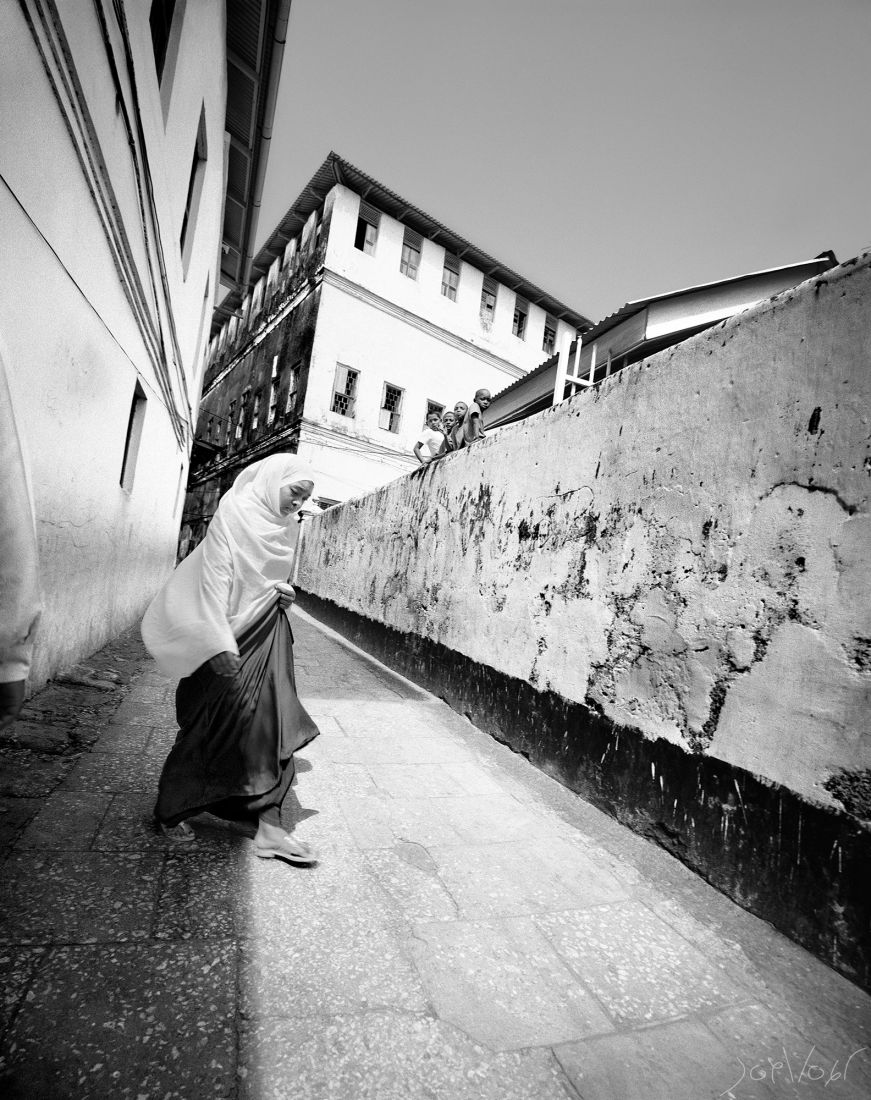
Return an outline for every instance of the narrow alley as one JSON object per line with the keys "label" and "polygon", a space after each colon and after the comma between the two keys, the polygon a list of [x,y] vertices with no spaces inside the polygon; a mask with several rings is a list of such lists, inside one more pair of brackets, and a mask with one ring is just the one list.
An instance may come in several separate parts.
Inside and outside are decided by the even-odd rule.
{"label": "narrow alley", "polygon": [[322,860],[310,870],[256,858],[245,830],[204,815],[195,820],[197,844],[174,849],[152,831],[150,817],[158,771],[174,736],[173,686],[138,649],[130,689],[90,750],[72,759],[18,748],[5,761],[28,754],[27,786],[7,777],[3,822],[7,843],[2,871],[3,1095],[36,1098],[352,1098],[356,1100],[667,1100],[831,1097],[854,1100],[871,1095],[871,998],[766,924],[743,911],[662,851],[595,810],[425,692],[378,664],[300,611],[293,612],[299,692],[322,732],[300,755],[298,782],[284,806],[285,822],[318,848]]}

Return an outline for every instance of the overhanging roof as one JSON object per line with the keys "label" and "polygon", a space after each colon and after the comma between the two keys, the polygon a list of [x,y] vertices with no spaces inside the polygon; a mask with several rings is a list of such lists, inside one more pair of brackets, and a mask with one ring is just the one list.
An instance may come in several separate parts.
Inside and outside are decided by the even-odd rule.
{"label": "overhanging roof", "polygon": [[[619,325],[656,303],[676,300],[700,292],[730,288],[767,276],[785,276],[785,286],[797,284],[835,266],[837,262],[834,252],[826,251],[813,259],[706,283],[629,302],[599,322],[581,337],[586,349]],[[555,355],[493,396],[488,415],[488,426],[497,427],[525,417],[552,404],[552,396],[557,374],[558,356]],[[644,339],[625,351],[630,361],[634,361],[680,342],[716,323],[713,319],[700,324],[688,318],[684,323],[668,333]],[[572,356],[576,355],[577,345],[573,343],[570,350]]]}
{"label": "overhanging roof", "polygon": [[[298,235],[310,214],[322,204],[328,192],[338,183],[363,196],[366,202],[429,239],[433,240],[498,282],[509,287],[531,302],[575,328],[588,329],[592,321],[546,292],[357,168],[334,152],[330,152],[253,260],[250,272],[249,287],[267,272],[275,258],[282,255],[289,240]],[[240,307],[248,288],[243,287],[229,293],[215,311],[212,327],[213,336],[230,315]]]}
{"label": "overhanging roof", "polygon": [[[807,260],[753,272],[734,277],[696,285],[625,303],[622,307],[598,322],[588,331],[582,335],[586,346],[603,335],[627,317],[634,315],[654,303],[676,299],[703,291],[737,285],[767,275],[794,272],[797,282],[810,277],[837,264],[834,253],[829,250],[820,254],[812,260]],[[808,273],[804,274],[800,269],[808,268]]]}
{"label": "overhanging roof", "polygon": [[247,286],[256,232],[287,30],[291,0],[227,0],[227,95],[225,129],[229,135],[221,257],[221,282],[236,288]]}

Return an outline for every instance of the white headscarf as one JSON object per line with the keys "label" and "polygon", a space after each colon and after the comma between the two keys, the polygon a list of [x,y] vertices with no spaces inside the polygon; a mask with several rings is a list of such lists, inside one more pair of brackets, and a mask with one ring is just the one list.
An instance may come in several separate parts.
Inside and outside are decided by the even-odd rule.
{"label": "white headscarf", "polygon": [[296,515],[280,515],[280,488],[303,481],[314,482],[314,470],[294,454],[275,454],[244,469],[220,501],[203,542],[182,561],[146,611],[141,627],[144,643],[164,673],[180,679],[220,652],[238,653],[237,639],[276,598],[275,583],[288,581],[293,563],[292,533]]}

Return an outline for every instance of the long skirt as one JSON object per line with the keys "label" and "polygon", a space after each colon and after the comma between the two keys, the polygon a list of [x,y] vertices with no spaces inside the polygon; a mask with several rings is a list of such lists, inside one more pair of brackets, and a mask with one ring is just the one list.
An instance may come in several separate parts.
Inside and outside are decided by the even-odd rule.
{"label": "long skirt", "polygon": [[294,776],[293,754],[320,733],[297,697],[293,661],[293,637],[288,618],[276,603],[238,639],[242,667],[234,678],[215,676],[207,662],[179,683],[176,694],[176,712],[180,731],[161,772],[155,816],[168,827],[205,810],[233,819],[253,818],[268,807],[280,807]]}

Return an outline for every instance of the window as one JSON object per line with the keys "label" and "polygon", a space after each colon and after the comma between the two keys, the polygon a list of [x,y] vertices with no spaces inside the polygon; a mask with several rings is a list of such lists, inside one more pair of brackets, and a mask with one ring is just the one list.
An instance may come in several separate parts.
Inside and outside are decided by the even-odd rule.
{"label": "window", "polygon": [[207,421],[206,436],[206,441],[210,442],[212,441],[214,426],[214,417],[210,416]]}
{"label": "window", "polygon": [[261,393],[257,392],[255,395],[252,413],[251,428],[252,433],[258,429],[261,401]]}
{"label": "window", "polygon": [[370,224],[362,218],[359,217],[355,239],[355,247],[367,254],[374,254],[377,237],[377,227]]}
{"label": "window", "polygon": [[480,307],[480,318],[486,322],[492,322],[495,314],[495,310],[497,294],[497,285],[494,280],[485,277],[483,284]]}
{"label": "window", "polygon": [[385,383],[381,408],[379,416],[379,427],[398,434],[400,424],[403,390],[388,383]]}
{"label": "window", "polygon": [[422,240],[421,236],[410,229],[405,228],[400,266],[401,273],[412,279],[416,279],[421,257]]}
{"label": "window", "polygon": [[146,397],[140,384],[137,380],[134,389],[126,434],[121,473],[119,481],[122,488],[128,492],[132,490],[138,453],[143,429],[146,406]]}
{"label": "window", "polygon": [[254,320],[259,313],[262,307],[264,288],[265,284],[264,279],[261,278],[256,285],[252,297],[250,316],[252,324]]}
{"label": "window", "polygon": [[512,330],[514,335],[521,339],[525,339],[525,333],[529,307],[527,301],[519,297],[516,297]]}
{"label": "window", "polygon": [[361,202],[355,237],[355,247],[367,254],[374,254],[380,220],[380,212],[369,206],[365,203]]}
{"label": "window", "polygon": [[230,402],[229,406],[228,415],[226,426],[225,444],[229,444],[232,431],[232,422],[235,414],[236,402],[235,400]]}
{"label": "window", "polygon": [[286,411],[289,411],[295,407],[297,401],[299,382],[301,372],[302,360],[297,360],[290,369],[288,395],[286,405]]}
{"label": "window", "polygon": [[267,415],[267,424],[273,423],[276,414],[278,399],[278,391],[280,383],[281,369],[279,365],[279,355],[275,355],[273,359],[270,384],[269,397],[269,403]]}
{"label": "window", "polygon": [[241,405],[234,438],[237,442],[241,441],[245,430],[245,422],[250,391],[246,390],[241,396]]}
{"label": "window", "polygon": [[546,316],[542,347],[543,352],[550,356],[554,354],[556,346],[557,320],[554,316],[547,314]]}
{"label": "window", "polygon": [[445,256],[441,288],[441,294],[452,301],[456,301],[459,280],[460,262],[459,257],[446,252]]}
{"label": "window", "polygon": [[357,383],[359,372],[343,365],[337,364],[335,383],[331,411],[349,417],[355,417],[355,400]]}
{"label": "window", "polygon": [[159,83],[162,78],[166,59],[176,0],[153,0],[151,7],[149,19],[156,71]]}
{"label": "window", "polygon": [[193,233],[191,229],[195,225],[204,181],[207,152],[204,105],[201,109],[197,136],[195,142],[184,213],[182,221],[180,237],[180,248],[182,253],[183,269],[186,277],[192,249]]}

